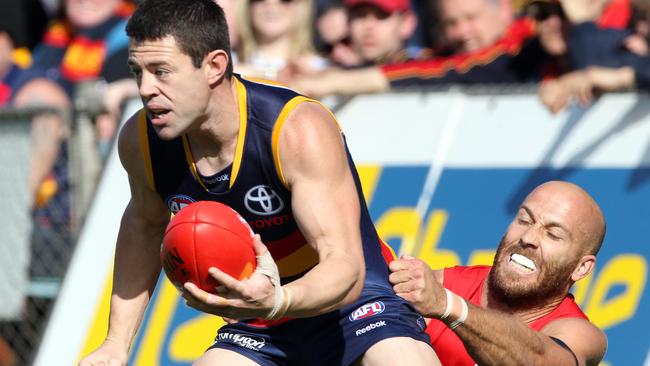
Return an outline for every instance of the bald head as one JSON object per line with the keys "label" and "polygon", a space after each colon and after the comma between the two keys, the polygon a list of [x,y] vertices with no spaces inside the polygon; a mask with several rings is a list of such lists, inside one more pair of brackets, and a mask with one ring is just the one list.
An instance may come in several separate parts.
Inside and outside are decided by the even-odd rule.
{"label": "bald head", "polygon": [[533,207],[537,211],[546,215],[547,219],[556,221],[564,226],[584,247],[584,253],[596,255],[602,244],[605,235],[606,227],[604,216],[599,206],[587,192],[577,185],[569,182],[559,181],[550,181],[536,187],[524,200],[522,207]]}

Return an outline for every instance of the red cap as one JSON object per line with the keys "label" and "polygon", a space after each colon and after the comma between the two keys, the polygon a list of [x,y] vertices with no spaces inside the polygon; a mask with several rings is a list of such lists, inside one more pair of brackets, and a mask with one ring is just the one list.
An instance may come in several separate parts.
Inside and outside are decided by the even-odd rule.
{"label": "red cap", "polygon": [[410,9],[410,4],[409,0],[345,0],[345,5],[348,9],[358,5],[364,5],[366,4],[375,6],[387,13],[401,12],[406,11]]}

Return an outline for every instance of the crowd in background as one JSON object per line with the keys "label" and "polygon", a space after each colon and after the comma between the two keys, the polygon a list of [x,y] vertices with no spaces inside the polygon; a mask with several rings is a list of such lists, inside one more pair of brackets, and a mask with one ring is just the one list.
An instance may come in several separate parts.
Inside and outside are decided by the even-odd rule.
{"label": "crowd in background", "polygon": [[[253,0],[216,0],[224,9],[230,28],[235,71],[248,76],[280,81],[313,96],[379,91],[406,86],[422,86],[456,83],[468,84],[536,82],[554,80],[568,90],[572,88],[571,82],[562,82],[561,76],[581,69],[595,85],[604,77],[598,72],[629,67],[634,79],[624,87],[647,87],[648,44],[650,37],[650,0]],[[31,103],[51,103],[66,107],[64,101],[50,101],[32,96],[49,85],[32,86],[34,80],[52,81],[69,101],[73,99],[74,87],[82,80],[100,78],[112,86],[117,81],[129,78],[126,62],[126,38],[120,28],[137,1],[119,0],[4,0],[9,11],[0,20],[0,69],[0,103],[21,106]],[[116,113],[121,99],[136,95],[137,89],[122,84],[122,88],[107,88],[105,108],[109,115]],[[99,141],[109,140],[115,133],[114,121],[102,118],[98,124]],[[365,83],[351,83],[356,74]],[[607,89],[610,85],[596,85]]]}
{"label": "crowd in background", "polygon": [[[650,0],[258,0],[215,0],[223,7],[229,25],[235,72],[252,77],[280,81],[312,97],[388,91],[392,89],[452,84],[489,84],[540,83],[539,98],[553,112],[561,111],[573,100],[586,104],[601,92],[650,88]],[[124,0],[1,0],[0,25],[0,108],[52,107],[74,115],[74,103],[81,85],[88,82],[99,91],[103,102],[94,118],[98,150],[105,155],[115,136],[123,102],[139,94],[126,63],[128,42],[123,27],[138,1]],[[40,253],[70,244],[70,212],[66,144],[69,131],[66,114],[45,113],[34,117],[32,123],[33,143],[29,185],[34,198],[33,215],[35,224],[32,250]],[[64,267],[39,266],[36,262],[30,269],[30,276],[62,276]],[[54,231],[63,243],[51,243]]]}
{"label": "crowd in background", "polygon": [[[396,88],[454,84],[480,84],[541,83],[540,98],[553,112],[561,111],[572,99],[587,104],[597,92],[649,86],[650,0],[245,0],[216,0],[224,9],[230,30],[235,71],[247,76],[279,81],[313,97],[386,91]],[[122,101],[137,96],[137,87],[130,76],[126,61],[128,40],[122,28],[137,2],[126,0],[2,0],[4,11],[0,17],[0,106],[24,107],[44,105],[71,111],[76,91],[86,81],[101,81],[93,84],[103,97],[103,104],[94,119],[99,150],[105,154],[115,135]],[[65,224],[66,214],[60,215],[62,222],[52,222],[46,204],[61,197],[55,193],[67,190],[65,142],[68,131],[62,117],[50,114],[33,119],[33,147],[30,183],[36,208],[45,212],[36,218],[44,226],[59,228]],[[68,207],[66,201],[56,201],[56,207]]]}
{"label": "crowd in background", "polygon": [[[224,8],[230,29],[235,71],[248,76],[280,81],[314,97],[337,94],[384,91],[394,88],[448,84],[478,84],[543,82],[540,97],[553,111],[559,110],[575,95],[585,103],[596,89],[644,88],[648,87],[648,44],[650,37],[650,0],[248,0],[215,0]],[[97,138],[104,149],[115,135],[120,104],[125,98],[137,96],[137,90],[130,78],[126,63],[127,40],[122,27],[137,1],[119,0],[3,0],[8,11],[0,18],[0,104],[20,107],[42,104],[68,109],[74,100],[75,88],[85,80],[103,80],[104,112],[96,118]],[[51,140],[35,155],[55,156],[66,132],[61,123],[40,121],[40,127]],[[36,197],[54,162],[36,158],[30,184]],[[615,74],[617,83],[607,82]]]}

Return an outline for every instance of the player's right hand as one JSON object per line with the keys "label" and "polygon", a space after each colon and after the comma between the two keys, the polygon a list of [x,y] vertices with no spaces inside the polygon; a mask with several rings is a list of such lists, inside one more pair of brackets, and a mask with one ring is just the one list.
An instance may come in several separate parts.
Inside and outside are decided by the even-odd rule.
{"label": "player's right hand", "polygon": [[254,234],[254,246],[258,262],[256,269],[250,277],[241,281],[234,278],[214,267],[209,268],[208,272],[220,285],[215,294],[206,292],[189,281],[184,284],[183,298],[185,298],[187,305],[203,312],[231,319],[254,318],[265,318],[274,307],[277,296],[277,291],[280,287],[278,270],[267,249],[262,242],[259,234]]}
{"label": "player's right hand", "polygon": [[397,260],[392,261],[389,265],[390,272],[389,281],[393,285],[393,289],[397,295],[410,302],[415,308],[419,312],[426,317],[437,317],[445,312],[446,298],[443,287],[438,283],[432,270],[426,263],[419,259],[409,256],[403,256]]}
{"label": "player's right hand", "polygon": [[79,366],[126,366],[128,359],[128,346],[124,343],[119,342],[108,339],[106,339],[99,348],[84,358],[79,362]]}

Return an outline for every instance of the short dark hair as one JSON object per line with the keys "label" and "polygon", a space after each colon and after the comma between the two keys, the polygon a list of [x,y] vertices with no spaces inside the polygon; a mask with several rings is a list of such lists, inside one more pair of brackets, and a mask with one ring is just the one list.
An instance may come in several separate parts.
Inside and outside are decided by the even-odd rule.
{"label": "short dark hair", "polygon": [[194,66],[198,68],[207,54],[212,51],[219,49],[223,50],[228,54],[229,62],[226,72],[227,78],[232,75],[233,69],[227,24],[222,8],[212,0],[142,0],[127,23],[126,32],[129,37],[137,42],[148,40],[157,40],[169,36],[174,38],[182,52],[190,56]]}

